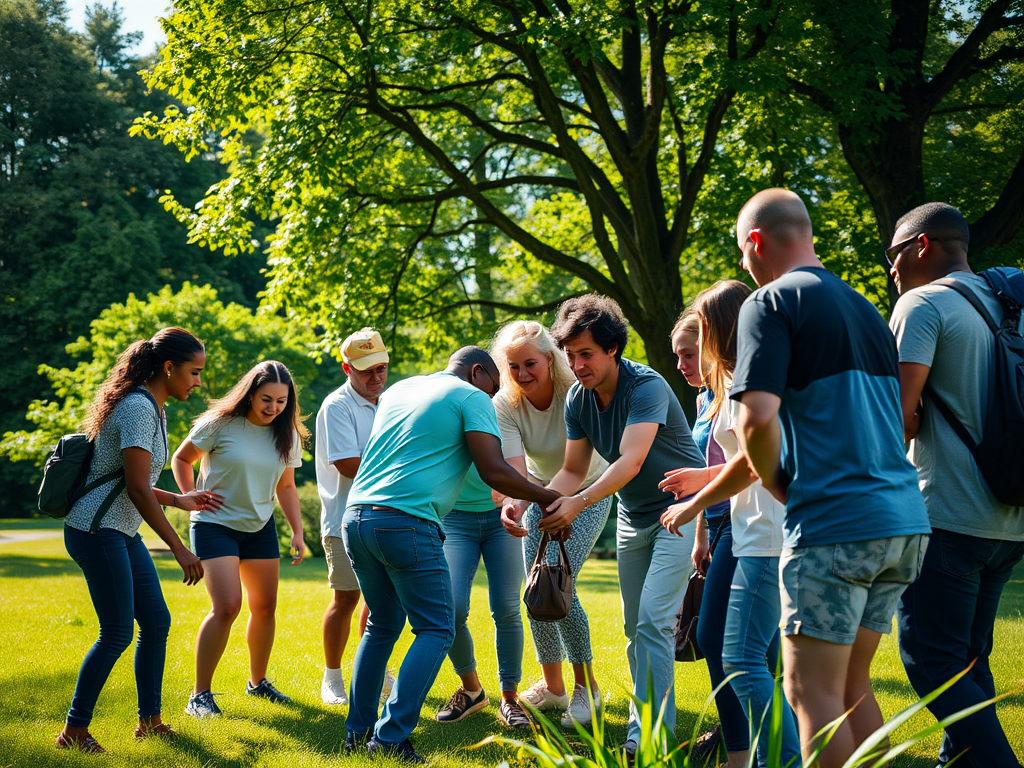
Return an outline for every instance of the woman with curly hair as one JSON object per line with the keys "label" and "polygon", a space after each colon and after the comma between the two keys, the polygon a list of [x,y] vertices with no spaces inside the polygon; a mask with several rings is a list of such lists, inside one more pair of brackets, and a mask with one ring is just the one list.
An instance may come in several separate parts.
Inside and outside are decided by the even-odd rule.
{"label": "woman with curly hair", "polygon": [[292,549],[299,553],[292,563],[300,562],[304,547],[298,495],[294,477],[308,432],[304,427],[290,371],[280,362],[266,361],[249,370],[224,398],[213,402],[174,455],[173,472],[180,489],[194,488],[193,464],[201,462],[198,487],[222,494],[224,503],[216,513],[200,510],[191,515],[192,546],[203,562],[212,608],[200,626],[197,639],[195,687],[185,712],[196,717],[210,717],[222,714],[211,693],[212,678],[227,644],[231,627],[240,610],[244,585],[250,614],[246,635],[249,650],[250,674],[245,693],[280,703],[291,701],[267,680],[266,674],[275,634],[280,552],[273,515],[275,495],[292,531]]}
{"label": "woman with curly hair", "polygon": [[119,656],[130,646],[136,621],[139,626],[135,663],[139,722],[134,734],[138,739],[153,734],[172,738],[177,733],[161,720],[161,688],[170,618],[153,561],[138,532],[143,520],[166,542],[182,570],[185,584],[194,585],[205,575],[199,558],[185,547],[163,513],[161,504],[188,510],[217,510],[219,496],[202,490],[177,495],[154,487],[168,458],[164,404],[171,397],[184,402],[197,387],[207,358],[201,341],[181,328],[165,328],[151,338],[134,342],[122,353],[93,400],[83,427],[95,446],[86,484],[87,491],[75,503],[64,521],[65,548],[83,571],[99,621],[100,634],[82,662],[66,724],[55,744],[59,748],[77,748],[97,754],[106,751],[88,732],[97,698]]}

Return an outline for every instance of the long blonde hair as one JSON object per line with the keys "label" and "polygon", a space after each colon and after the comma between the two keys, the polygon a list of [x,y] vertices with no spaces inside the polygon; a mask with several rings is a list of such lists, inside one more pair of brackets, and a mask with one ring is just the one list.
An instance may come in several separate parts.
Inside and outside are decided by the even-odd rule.
{"label": "long blonde hair", "polygon": [[498,330],[491,347],[491,353],[499,369],[502,389],[514,407],[520,407],[522,392],[516,377],[512,376],[508,364],[508,354],[511,349],[522,343],[530,343],[543,355],[547,356],[550,361],[549,374],[557,397],[564,396],[575,379],[562,352],[557,349],[548,331],[539,322],[518,320],[508,323]]}
{"label": "long blonde hair", "polygon": [[[752,292],[747,285],[737,280],[723,280],[700,292],[689,308],[701,319],[699,341],[702,380],[714,395],[707,413],[709,419],[717,415],[724,402],[726,386],[731,379],[736,365],[737,349],[737,330],[740,308],[745,300]],[[703,371],[705,361],[709,366],[707,372]]]}

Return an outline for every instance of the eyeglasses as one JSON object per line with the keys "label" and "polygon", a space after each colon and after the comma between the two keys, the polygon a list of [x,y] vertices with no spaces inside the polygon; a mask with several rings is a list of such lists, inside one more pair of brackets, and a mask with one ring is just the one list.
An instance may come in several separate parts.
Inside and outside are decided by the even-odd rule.
{"label": "eyeglasses", "polygon": [[480,365],[475,366],[485,375],[487,376],[490,381],[492,386],[489,392],[489,397],[493,398],[497,394],[500,389],[500,386],[484,367]]}
{"label": "eyeglasses", "polygon": [[884,255],[890,270],[894,269],[894,264],[899,255],[906,247],[919,239],[922,235],[928,238],[929,241],[934,241],[955,240],[964,242],[962,237],[935,237],[931,236],[926,233],[919,233],[884,249]]}

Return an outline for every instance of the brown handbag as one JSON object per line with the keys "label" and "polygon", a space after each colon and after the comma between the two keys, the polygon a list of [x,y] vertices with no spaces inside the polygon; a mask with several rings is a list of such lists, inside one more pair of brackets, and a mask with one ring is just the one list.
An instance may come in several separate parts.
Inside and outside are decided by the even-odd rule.
{"label": "brown handbag", "polygon": [[[688,579],[686,588],[674,628],[675,650],[675,660],[681,662],[691,662],[703,659],[704,655],[697,641],[697,629],[705,582],[705,578],[700,571],[695,569]],[[723,525],[716,533],[708,552],[712,555],[725,526]]]}
{"label": "brown handbag", "polygon": [[547,550],[549,542],[556,541],[546,531],[542,536],[535,559],[527,576],[523,599],[530,617],[537,621],[549,622],[558,621],[567,617],[573,600],[573,577],[567,552],[563,540],[557,540],[558,552],[558,562],[553,565],[547,562]]}

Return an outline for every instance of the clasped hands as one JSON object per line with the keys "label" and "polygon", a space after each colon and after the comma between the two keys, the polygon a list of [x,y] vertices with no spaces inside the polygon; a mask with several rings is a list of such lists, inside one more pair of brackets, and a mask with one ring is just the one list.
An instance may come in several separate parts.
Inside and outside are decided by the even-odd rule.
{"label": "clasped hands", "polygon": [[[586,501],[578,495],[560,497],[549,505],[538,525],[539,530],[548,533],[554,541],[566,541],[571,537],[571,523],[587,505]],[[529,502],[507,498],[502,502],[501,522],[507,532],[518,539],[527,536],[527,529],[520,525],[520,521],[528,508]]]}

